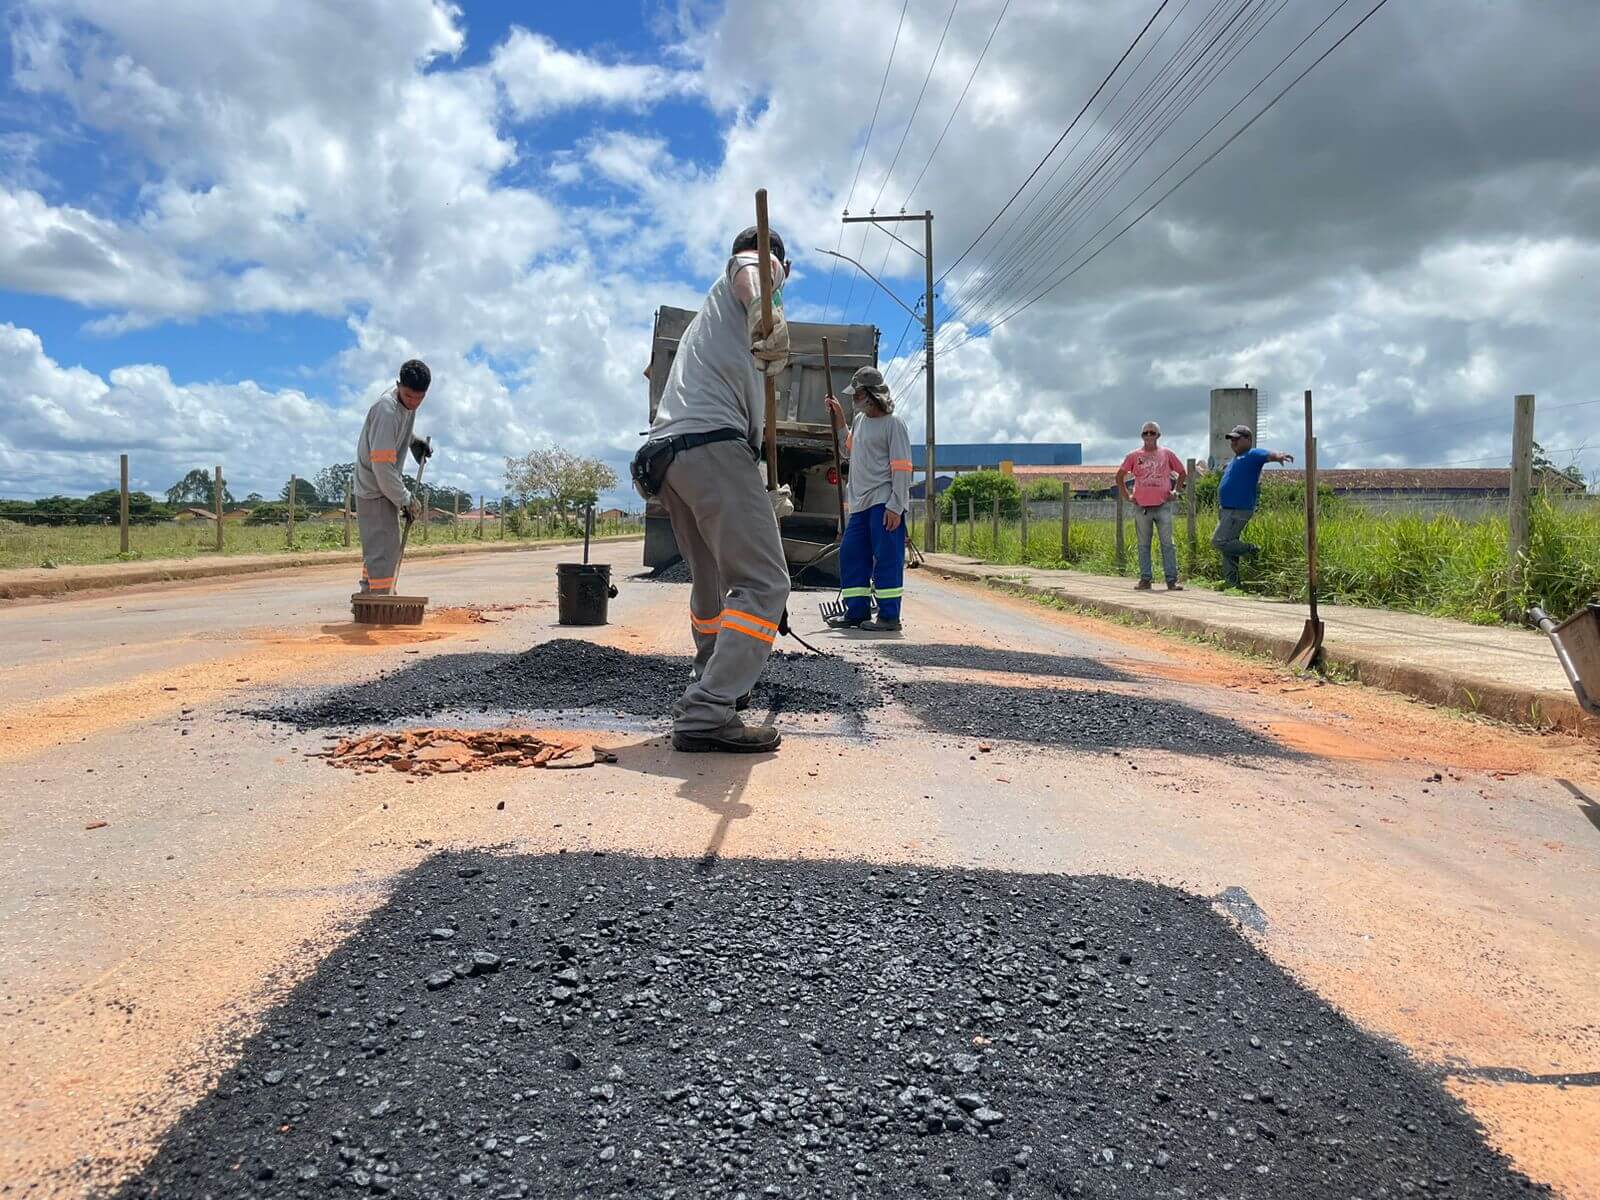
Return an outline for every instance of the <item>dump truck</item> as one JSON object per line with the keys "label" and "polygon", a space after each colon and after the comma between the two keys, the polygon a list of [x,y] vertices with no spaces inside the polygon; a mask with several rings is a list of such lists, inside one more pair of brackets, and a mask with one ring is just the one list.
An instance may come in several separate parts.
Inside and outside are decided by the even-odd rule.
{"label": "dump truck", "polygon": [[[827,337],[833,378],[831,390],[837,397],[859,367],[878,365],[880,330],[871,324],[843,325],[790,322],[791,356],[789,366],[776,381],[778,483],[790,487],[796,512],[780,520],[780,531],[792,579],[798,585],[837,587],[838,495],[844,481],[834,472],[830,420],[826,410],[822,342]],[[656,312],[649,373],[649,416],[652,423],[679,343],[696,312],[664,305]],[[652,571],[663,571],[681,558],[665,508],[655,499],[646,503],[644,565]]]}

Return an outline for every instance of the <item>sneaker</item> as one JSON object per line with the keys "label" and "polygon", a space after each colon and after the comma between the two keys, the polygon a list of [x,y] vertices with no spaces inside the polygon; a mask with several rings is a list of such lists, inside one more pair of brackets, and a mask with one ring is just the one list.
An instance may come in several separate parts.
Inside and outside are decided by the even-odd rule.
{"label": "sneaker", "polygon": [[858,626],[863,632],[899,632],[902,628],[901,620],[878,617],[863,622]]}
{"label": "sneaker", "polygon": [[1171,580],[1166,582],[1166,589],[1169,591],[1181,591],[1185,590],[1182,584],[1175,580]]}
{"label": "sneaker", "polygon": [[683,752],[762,753],[776,750],[782,739],[776,727],[768,725],[747,726],[736,717],[720,729],[708,731],[673,731],[672,740],[673,749]]}
{"label": "sneaker", "polygon": [[1148,579],[1140,579],[1136,585],[1135,590],[1143,591],[1152,589],[1152,581]]}

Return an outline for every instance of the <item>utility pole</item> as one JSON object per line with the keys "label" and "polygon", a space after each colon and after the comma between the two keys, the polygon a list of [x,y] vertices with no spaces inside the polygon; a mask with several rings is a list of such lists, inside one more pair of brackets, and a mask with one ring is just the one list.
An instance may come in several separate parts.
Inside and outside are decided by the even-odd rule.
{"label": "utility pole", "polygon": [[[922,214],[872,215],[861,217],[842,216],[843,224],[868,223],[923,222],[925,231],[924,249],[920,254],[925,263],[925,292],[922,318],[925,352],[925,501],[929,506],[934,503],[936,467],[934,342],[936,330],[934,303],[933,244],[933,213],[926,209]],[[915,319],[917,315],[864,267],[846,256],[830,251],[821,251],[854,264]],[[927,553],[937,553],[937,521],[924,521],[924,546]],[[919,253],[915,248],[888,231],[883,231],[914,254]]]}

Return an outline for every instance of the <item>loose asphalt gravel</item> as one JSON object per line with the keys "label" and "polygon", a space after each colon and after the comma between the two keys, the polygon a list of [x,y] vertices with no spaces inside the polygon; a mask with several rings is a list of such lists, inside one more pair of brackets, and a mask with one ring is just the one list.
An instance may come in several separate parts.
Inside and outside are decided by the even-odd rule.
{"label": "loose asphalt gravel", "polygon": [[1108,682],[1129,682],[1131,676],[1092,657],[1066,656],[956,644],[888,643],[878,647],[879,653],[902,665],[1019,674],[1043,677],[1063,677]]}
{"label": "loose asphalt gravel", "polygon": [[[304,729],[378,725],[454,713],[491,712],[507,714],[593,712],[652,719],[666,716],[689,682],[691,660],[687,657],[638,654],[574,639],[555,639],[518,654],[474,653],[433,655],[375,679],[252,711],[247,715]],[[843,658],[779,651],[773,654],[754,691],[751,709],[760,712],[859,714],[882,700],[871,675]]]}
{"label": "loose asphalt gravel", "polygon": [[1231,720],[1171,699],[1094,690],[1015,687],[951,682],[900,681],[888,684],[892,701],[905,705],[926,726],[945,734],[1090,750],[1160,749],[1204,756],[1290,756],[1294,753],[1263,734]]}
{"label": "loose asphalt gravel", "polygon": [[1538,1191],[1488,1148],[1463,1108],[1401,1051],[1363,1033],[1258,952],[1203,900],[1159,885],[1108,878],[725,859],[705,875],[690,861],[579,854],[530,857],[442,853],[404,877],[392,897],[275,1009],[210,1094],[177,1123],[150,1163],[116,1196],[699,1197],[1101,1196],[1150,1197],[1506,1197]]}

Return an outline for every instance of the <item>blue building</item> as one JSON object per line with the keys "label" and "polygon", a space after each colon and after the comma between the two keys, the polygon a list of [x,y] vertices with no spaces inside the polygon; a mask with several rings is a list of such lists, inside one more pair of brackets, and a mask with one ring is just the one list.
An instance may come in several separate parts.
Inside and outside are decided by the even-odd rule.
{"label": "blue building", "polygon": [[[971,444],[939,444],[936,449],[936,467],[938,471],[966,471],[984,469],[997,469],[1002,462],[1009,461],[1018,466],[1077,466],[1082,464],[1082,449],[1080,443],[975,443]],[[912,447],[912,462],[918,471],[924,470],[926,463],[925,445],[915,442]]]}

